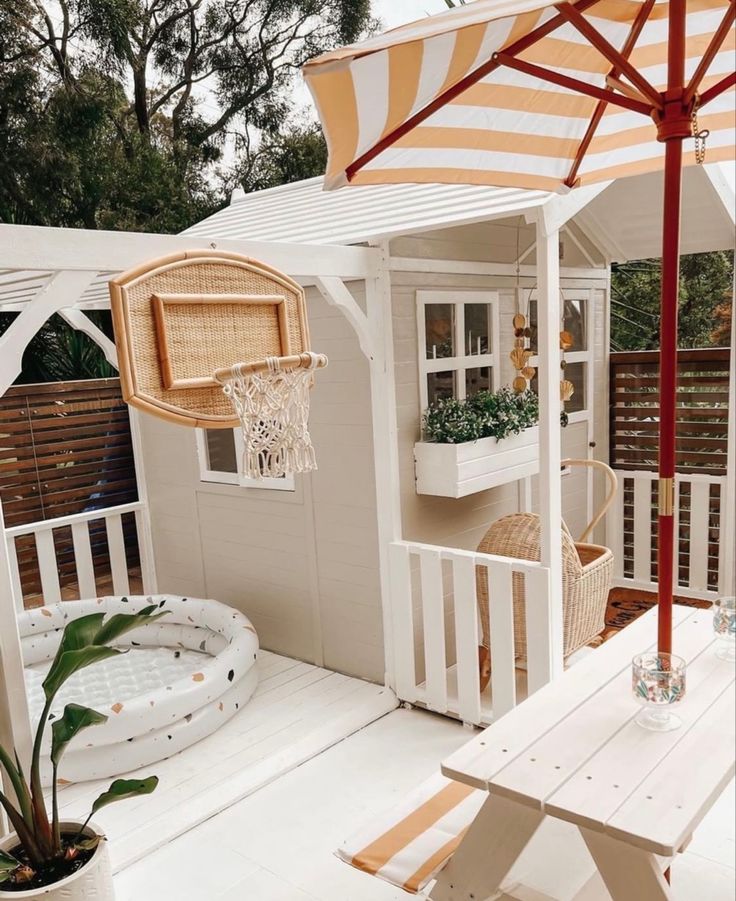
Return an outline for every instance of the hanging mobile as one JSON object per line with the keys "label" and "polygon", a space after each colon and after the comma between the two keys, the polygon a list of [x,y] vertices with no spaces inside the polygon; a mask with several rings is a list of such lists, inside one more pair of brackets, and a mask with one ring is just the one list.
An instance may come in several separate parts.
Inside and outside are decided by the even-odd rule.
{"label": "hanging mobile", "polygon": [[573,397],[575,389],[573,383],[566,379],[566,372],[567,362],[565,358],[565,352],[573,346],[573,339],[569,332],[562,330],[560,333],[560,343],[561,357],[560,366],[562,375],[560,384],[561,414],[561,423],[562,427],[566,427],[569,422],[569,416],[565,409],[565,404]]}

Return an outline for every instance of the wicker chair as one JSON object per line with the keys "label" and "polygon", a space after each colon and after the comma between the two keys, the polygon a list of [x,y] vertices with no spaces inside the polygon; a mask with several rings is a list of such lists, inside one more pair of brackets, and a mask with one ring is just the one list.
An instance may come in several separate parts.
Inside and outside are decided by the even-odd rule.
{"label": "wicker chair", "polygon": [[[562,556],[564,655],[565,659],[597,637],[605,629],[605,616],[613,568],[613,555],[609,548],[584,542],[612,504],[617,488],[616,475],[609,467],[598,461],[565,460],[562,465],[595,467],[605,472],[609,481],[609,491],[601,507],[578,541],[574,541],[566,525],[562,522]],[[518,513],[499,518],[488,530],[476,550],[482,553],[528,560],[540,560],[540,520],[536,514]],[[476,575],[478,605],[483,635],[479,656],[482,690],[487,684],[490,673],[490,631],[487,569],[477,566]],[[525,580],[522,574],[513,574],[514,635],[515,655],[518,660],[525,660],[527,652],[526,633]]]}

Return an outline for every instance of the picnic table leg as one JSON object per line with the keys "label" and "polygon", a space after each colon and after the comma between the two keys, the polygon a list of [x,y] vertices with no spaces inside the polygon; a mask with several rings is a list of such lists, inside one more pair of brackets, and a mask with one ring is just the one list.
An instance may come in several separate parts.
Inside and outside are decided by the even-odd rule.
{"label": "picnic table leg", "polygon": [[593,858],[613,901],[671,901],[673,896],[661,868],[659,859],[656,855],[602,833],[579,827],[580,831]]}
{"label": "picnic table leg", "polygon": [[489,795],[447,865],[440,873],[430,895],[431,901],[483,901],[495,895],[512,867],[544,819],[543,812],[502,797]]}

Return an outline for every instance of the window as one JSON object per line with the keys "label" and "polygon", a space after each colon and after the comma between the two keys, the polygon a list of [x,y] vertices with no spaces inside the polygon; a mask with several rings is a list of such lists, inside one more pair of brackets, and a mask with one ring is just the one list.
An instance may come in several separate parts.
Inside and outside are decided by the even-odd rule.
{"label": "window", "polygon": [[464,399],[482,390],[496,389],[494,370],[499,361],[498,338],[498,298],[496,294],[473,292],[445,292],[417,292],[417,316],[419,351],[420,402],[422,411],[437,400],[450,397]]}
{"label": "window", "polygon": [[[572,422],[590,418],[592,403],[592,364],[593,360],[592,311],[590,305],[590,291],[564,291],[561,298],[563,303],[564,330],[570,334],[573,340],[571,348],[565,352],[565,377],[576,387],[573,396],[566,404],[565,408]],[[537,318],[537,300],[532,298],[529,302],[529,320],[531,332],[530,348],[535,355],[529,364],[538,367]],[[533,388],[537,390],[537,376],[531,382]]]}
{"label": "window", "polygon": [[201,481],[251,488],[283,490],[291,491],[295,490],[294,475],[288,475],[282,478],[265,478],[260,480],[248,478],[241,474],[241,463],[243,455],[243,438],[240,429],[196,429],[196,435]]}

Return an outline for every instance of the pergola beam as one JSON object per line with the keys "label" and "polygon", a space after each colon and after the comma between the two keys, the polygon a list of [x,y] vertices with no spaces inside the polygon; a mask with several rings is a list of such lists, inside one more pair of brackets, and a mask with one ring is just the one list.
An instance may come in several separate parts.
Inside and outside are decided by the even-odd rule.
{"label": "pergola beam", "polygon": [[169,235],[39,227],[0,224],[0,268],[84,271],[95,274],[108,271],[123,271],[150,258],[178,251],[205,248],[241,253],[267,263],[307,284],[314,284],[317,276],[333,276],[350,280],[360,280],[376,276],[379,256],[374,248],[297,244],[242,240],[214,240],[196,235]]}
{"label": "pergola beam", "polygon": [[74,305],[93,279],[93,273],[81,271],[58,271],[11,324],[0,338],[0,397],[11,386],[22,370],[22,358],[28,344],[47,320],[62,309]]}
{"label": "pergola beam", "polygon": [[114,341],[110,340],[100,328],[81,310],[77,308],[67,308],[59,311],[60,317],[74,329],[83,333],[99,346],[108,362],[116,369],[118,369],[118,360],[116,347]]}

